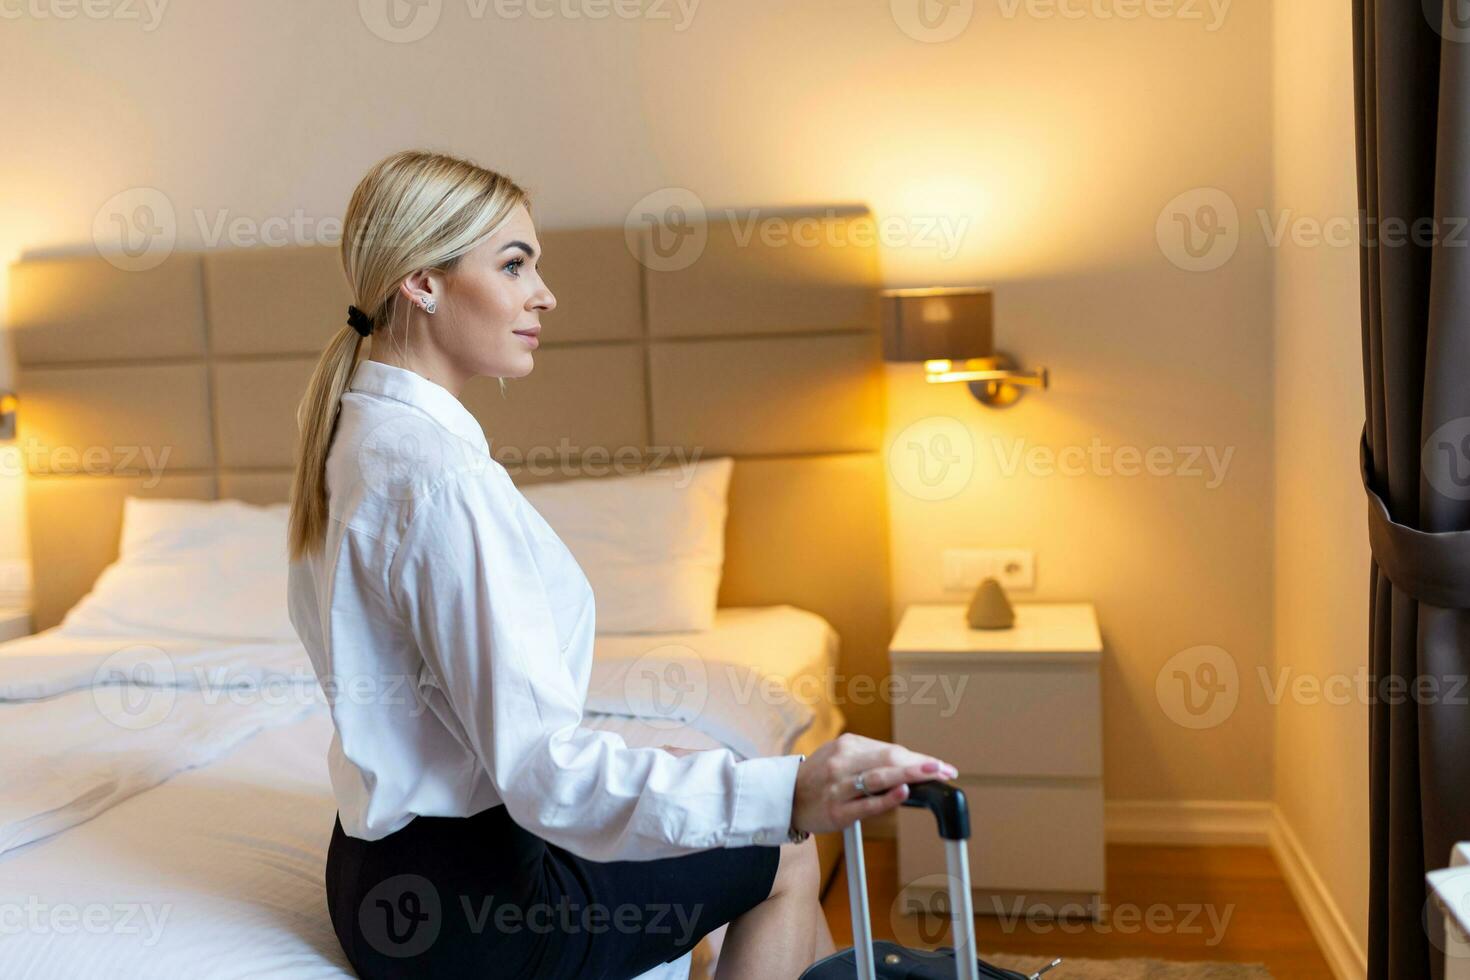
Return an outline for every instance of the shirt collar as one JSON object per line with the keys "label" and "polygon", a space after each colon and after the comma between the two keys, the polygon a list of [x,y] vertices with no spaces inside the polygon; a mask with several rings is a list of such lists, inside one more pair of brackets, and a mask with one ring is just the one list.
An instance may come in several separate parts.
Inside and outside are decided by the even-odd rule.
{"label": "shirt collar", "polygon": [[413,371],[370,359],[363,359],[356,365],[348,390],[368,393],[396,400],[418,408],[458,437],[488,453],[489,448],[480,423],[458,398],[445,388]]}

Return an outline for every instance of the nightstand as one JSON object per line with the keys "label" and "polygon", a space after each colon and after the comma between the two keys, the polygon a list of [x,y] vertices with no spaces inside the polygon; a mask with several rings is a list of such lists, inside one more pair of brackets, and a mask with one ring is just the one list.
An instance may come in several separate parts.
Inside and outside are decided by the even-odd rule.
{"label": "nightstand", "polygon": [[[1090,604],[1017,604],[1015,626],[1005,630],[975,630],[967,626],[963,604],[917,604],[907,608],[888,651],[894,686],[893,741],[948,761],[960,771],[955,781],[968,796],[972,831],[969,854],[976,913],[1009,916],[1025,913],[1097,917],[1105,882],[1100,668],[1102,644],[1094,609]],[[945,888],[945,858],[930,814],[907,806],[897,812],[900,902],[916,911],[931,908]]]}
{"label": "nightstand", "polygon": [[30,611],[26,609],[12,608],[0,608],[0,642],[29,635],[32,631]]}

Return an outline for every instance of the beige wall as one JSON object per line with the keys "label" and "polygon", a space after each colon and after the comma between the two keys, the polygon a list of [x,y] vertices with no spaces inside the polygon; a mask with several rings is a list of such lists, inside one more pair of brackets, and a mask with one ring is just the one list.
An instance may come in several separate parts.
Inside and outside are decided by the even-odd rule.
{"label": "beige wall", "polygon": [[[926,388],[909,367],[890,367],[892,437],[925,419],[952,417],[967,441],[973,472],[955,496],[931,501],[904,489],[916,476],[901,459],[894,466],[895,595],[898,603],[944,598],[938,567],[946,545],[1034,547],[1042,599],[1096,600],[1108,646],[1105,707],[1107,792],[1112,799],[1267,799],[1272,792],[1272,714],[1258,687],[1245,686],[1235,709],[1211,727],[1191,729],[1170,719],[1155,681],[1174,655],[1201,645],[1222,648],[1243,678],[1271,663],[1271,257],[1259,233],[1242,226],[1236,253],[1214,271],[1188,271],[1171,262],[1155,231],[1165,202],[1196,187],[1221,188],[1246,216],[1267,203],[1270,178],[1269,12],[1261,4],[1173,4],[1178,16],[1123,18],[1110,0],[1070,0],[1067,17],[1043,0],[982,0],[956,38],[930,42],[888,2],[731,2],[659,7],[670,19],[472,16],[465,0],[444,0],[438,25],[417,43],[389,43],[367,29],[354,4],[174,2],[157,23],[21,18],[0,31],[0,74],[13,141],[0,161],[0,254],[84,248],[113,197],[141,185],[163,191],[176,215],[180,246],[201,247],[220,217],[256,228],[269,219],[314,230],[339,214],[357,177],[384,153],[414,143],[465,153],[520,178],[538,195],[537,215],[545,225],[621,222],[641,196],[670,185],[694,190],[707,206],[862,200],[895,225],[882,259],[891,285],[983,282],[997,288],[998,337],[1023,360],[1053,368],[1055,388],[1006,412],[982,410],[960,387]],[[1094,446],[1105,453],[1167,451],[1171,475],[1120,475],[1110,460],[1077,476],[1047,471],[1046,453]],[[1192,452],[1232,453],[1217,487]]]}
{"label": "beige wall", "polygon": [[1356,212],[1350,11],[1334,0],[1299,0],[1275,5],[1274,206],[1279,213],[1292,212],[1306,236],[1275,251],[1276,384],[1276,677],[1308,678],[1300,696],[1286,695],[1277,710],[1275,797],[1282,817],[1297,837],[1361,952],[1366,946],[1368,894],[1368,711],[1356,684],[1366,666],[1368,550],[1365,499],[1359,479],[1357,449],[1364,413],[1356,235],[1349,244],[1312,244],[1312,223],[1351,220]]}

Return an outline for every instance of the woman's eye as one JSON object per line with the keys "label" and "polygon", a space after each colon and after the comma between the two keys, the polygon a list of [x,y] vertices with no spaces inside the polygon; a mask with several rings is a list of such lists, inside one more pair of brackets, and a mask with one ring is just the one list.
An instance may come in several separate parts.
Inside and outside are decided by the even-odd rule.
{"label": "woman's eye", "polygon": [[512,275],[518,275],[520,266],[524,264],[524,258],[516,258],[507,263],[505,267],[508,270],[513,270]]}

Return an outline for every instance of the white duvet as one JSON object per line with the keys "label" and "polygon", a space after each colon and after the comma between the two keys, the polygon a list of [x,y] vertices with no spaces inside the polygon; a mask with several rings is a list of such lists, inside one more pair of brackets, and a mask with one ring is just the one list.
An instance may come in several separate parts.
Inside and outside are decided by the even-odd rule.
{"label": "white duvet", "polygon": [[0,771],[5,775],[0,799],[0,852],[56,834],[184,771],[213,763],[258,731],[293,722],[308,713],[326,710],[316,680],[297,671],[305,655],[299,644],[231,645],[170,641],[161,646],[133,641],[79,641],[54,635],[13,643],[0,658],[0,713],[5,737],[0,742]]}
{"label": "white duvet", "polygon": [[[288,976],[350,976],[325,912],[322,869],[335,809],[324,762],[333,727],[300,644],[73,637],[52,631],[0,646],[0,711],[5,779],[0,798],[0,959],[6,977]],[[617,731],[630,745],[730,746],[742,755],[787,753],[797,736],[840,727],[840,712],[816,712],[794,693],[799,678],[818,678],[835,665],[835,635],[822,619],[788,606],[765,610],[733,610],[715,630],[673,643],[625,636],[599,648],[588,699],[587,726]],[[665,670],[675,657],[685,665],[693,648],[713,680],[706,709],[691,719],[642,716],[630,670]],[[687,977],[688,956],[645,976]]]}
{"label": "white duvet", "polygon": [[[327,706],[302,647],[297,643],[261,642],[238,644],[207,640],[76,637],[51,631],[0,646],[0,718],[5,722],[0,761],[6,779],[0,799],[0,852],[57,833],[185,770],[209,764],[258,731],[289,723]],[[669,634],[637,643],[621,637],[596,655],[586,702],[588,713],[639,719],[656,745],[661,732],[670,744],[681,744],[677,731],[689,728],[746,758],[783,754],[815,721],[815,711],[795,695],[789,678],[772,676],[769,665],[738,661],[739,642],[761,643],[761,635],[751,633],[751,610],[737,610],[715,641],[697,634]],[[698,692],[675,707],[661,705],[659,694],[667,682],[644,680],[675,672]],[[789,619],[811,615],[781,610]]]}

